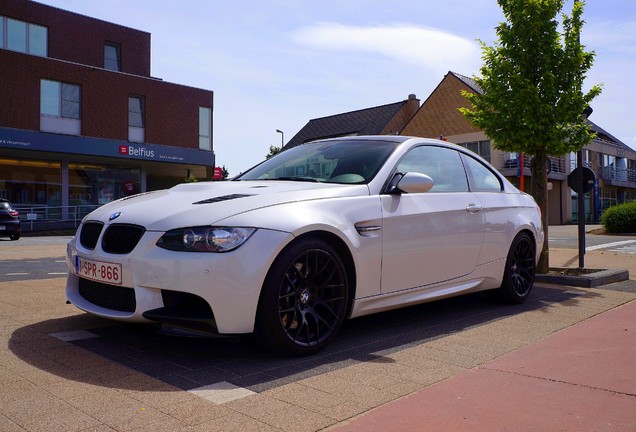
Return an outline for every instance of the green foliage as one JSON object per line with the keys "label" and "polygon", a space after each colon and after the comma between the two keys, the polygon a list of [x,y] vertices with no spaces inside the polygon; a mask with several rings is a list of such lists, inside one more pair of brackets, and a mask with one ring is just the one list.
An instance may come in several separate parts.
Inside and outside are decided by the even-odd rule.
{"label": "green foliage", "polygon": [[186,183],[193,183],[198,182],[197,176],[191,175],[184,179]]}
{"label": "green foliage", "polygon": [[282,151],[282,147],[274,146],[275,145],[270,145],[269,149],[269,153],[266,155],[266,159],[268,159],[281,152]]}
{"label": "green foliage", "polygon": [[603,212],[602,223],[605,227],[606,231],[610,233],[636,233],[636,201],[630,202],[610,207]]}
{"label": "green foliage", "polygon": [[[531,193],[541,209],[544,232],[548,239],[548,202],[546,162],[548,155],[558,156],[578,150],[595,138],[582,116],[594,98],[600,94],[601,86],[597,85],[584,94],[582,90],[587,71],[591,68],[595,53],[586,51],[580,40],[584,0],[574,0],[571,17],[561,13],[565,0],[497,0],[506,20],[496,27],[497,41],[491,48],[481,41],[484,63],[480,70],[481,76],[473,78],[481,89],[481,94],[462,92],[471,103],[473,109],[459,108],[463,115],[476,127],[483,131],[494,143],[494,147],[504,151],[524,153],[533,156],[531,167]],[[546,273],[549,268],[549,246],[545,241],[537,267],[537,272]],[[562,23],[562,34],[558,31]]]}
{"label": "green foliage", "polygon": [[480,70],[482,77],[474,77],[484,94],[463,93],[471,101],[472,109],[465,108],[459,109],[465,117],[494,141],[495,147],[504,151],[521,152],[532,155],[544,154],[559,155],[578,150],[594,138],[581,115],[593,99],[601,93],[601,86],[595,86],[586,93],[582,92],[583,82],[593,62],[595,53],[585,51],[580,39],[584,1],[574,1],[571,18],[562,13],[563,35],[559,31],[559,22],[557,18],[563,8],[564,0],[497,0],[507,20],[496,27],[498,40],[492,48],[481,42],[484,64]]}

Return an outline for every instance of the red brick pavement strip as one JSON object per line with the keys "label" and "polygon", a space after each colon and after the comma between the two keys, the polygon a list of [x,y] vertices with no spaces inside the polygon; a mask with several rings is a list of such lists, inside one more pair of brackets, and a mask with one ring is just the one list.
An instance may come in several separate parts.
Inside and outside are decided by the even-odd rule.
{"label": "red brick pavement strip", "polygon": [[467,372],[422,390],[410,396],[383,406],[330,431],[366,431],[489,431],[591,431],[636,432],[636,301],[627,304],[594,317]]}

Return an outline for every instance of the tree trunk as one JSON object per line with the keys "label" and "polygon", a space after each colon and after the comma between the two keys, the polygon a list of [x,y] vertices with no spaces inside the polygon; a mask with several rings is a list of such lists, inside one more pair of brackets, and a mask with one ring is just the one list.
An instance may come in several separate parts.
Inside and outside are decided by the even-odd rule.
{"label": "tree trunk", "polygon": [[543,153],[539,153],[533,156],[531,164],[531,194],[541,209],[542,223],[544,231],[545,239],[537,267],[537,273],[546,275],[549,271],[549,256],[548,233],[548,198],[546,161],[547,163],[547,154]]}

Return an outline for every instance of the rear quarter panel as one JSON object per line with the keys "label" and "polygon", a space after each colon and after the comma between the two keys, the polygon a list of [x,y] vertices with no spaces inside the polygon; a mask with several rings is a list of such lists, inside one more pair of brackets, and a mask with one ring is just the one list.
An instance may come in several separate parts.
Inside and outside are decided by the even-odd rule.
{"label": "rear quarter panel", "polygon": [[484,240],[479,259],[479,265],[506,258],[513,239],[519,232],[526,230],[530,232],[535,240],[537,261],[544,239],[540,215],[533,199],[528,195],[521,193],[492,193],[485,192],[476,194],[484,207],[485,215],[485,229]]}

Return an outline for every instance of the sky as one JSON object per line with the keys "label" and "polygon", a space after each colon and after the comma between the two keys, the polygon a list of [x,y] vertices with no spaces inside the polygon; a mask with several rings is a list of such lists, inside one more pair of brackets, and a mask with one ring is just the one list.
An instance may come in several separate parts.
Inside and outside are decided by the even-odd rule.
{"label": "sky", "polygon": [[[286,143],[311,119],[402,101],[414,93],[423,103],[449,70],[469,76],[477,75],[482,64],[479,40],[491,46],[495,41],[495,28],[504,18],[496,0],[324,0],[320,1],[292,0],[39,0],[49,5],[151,33],[151,75],[170,82],[214,91],[213,126],[213,146],[217,166],[225,166],[233,177],[263,160],[270,147]],[[590,120],[636,150],[636,115],[633,109],[636,91],[636,0],[588,0],[584,12],[585,25],[580,39],[587,49],[596,52],[594,65],[587,75],[586,88],[603,83],[603,93],[593,101]],[[567,0],[563,11],[569,14],[573,0]]]}

